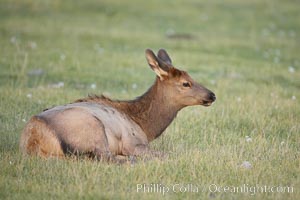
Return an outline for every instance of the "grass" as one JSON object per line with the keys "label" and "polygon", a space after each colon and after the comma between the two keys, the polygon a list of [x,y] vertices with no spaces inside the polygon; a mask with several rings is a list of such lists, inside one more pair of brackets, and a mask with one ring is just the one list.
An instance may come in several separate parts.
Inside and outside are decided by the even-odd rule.
{"label": "grass", "polygon": [[[176,0],[143,2],[135,0],[120,1],[112,0],[96,1],[0,0],[0,136],[0,199],[300,199],[300,168],[299,164],[300,136],[300,109],[299,105],[300,73],[300,23],[299,2],[292,0],[240,1],[236,0],[216,1],[182,1]],[[155,76],[146,63],[143,52],[147,48],[157,49],[164,48],[168,50],[176,66],[189,72],[193,77],[216,93],[217,101],[213,106],[206,108],[198,106],[184,109],[161,137],[151,144],[154,149],[169,153],[169,158],[163,161],[157,160],[122,166],[96,162],[90,160],[22,158],[18,149],[20,132],[29,118],[50,106],[64,104],[85,96],[90,93],[104,93],[116,99],[131,99],[143,93],[153,82]],[[188,188],[189,184],[198,188],[198,192],[169,192],[164,194],[157,192],[137,192],[137,184],[160,184],[161,188],[180,184]],[[274,187],[273,191],[253,192],[255,186]],[[248,186],[248,192],[233,192],[234,187],[241,187]],[[250,169],[241,166],[246,160],[252,165]],[[214,192],[213,184],[219,185],[222,191]]]}

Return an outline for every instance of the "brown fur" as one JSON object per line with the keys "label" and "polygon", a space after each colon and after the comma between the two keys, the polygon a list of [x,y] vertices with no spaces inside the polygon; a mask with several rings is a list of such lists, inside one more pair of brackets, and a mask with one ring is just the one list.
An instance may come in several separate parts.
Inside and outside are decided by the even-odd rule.
{"label": "brown fur", "polygon": [[[91,95],[87,98],[77,100],[74,102],[89,102],[102,103],[113,107],[119,110],[124,113],[128,116],[140,126],[146,134],[149,141],[151,141],[161,135],[161,134],[176,116],[177,112],[182,108],[176,106],[174,107],[169,106],[167,107],[163,107],[159,106],[166,100],[163,98],[163,94],[158,95],[159,91],[157,87],[159,87],[160,81],[157,79],[154,85],[143,95],[139,97],[134,100],[128,101],[124,101],[112,100],[107,97],[103,95],[99,96],[95,95]],[[152,99],[155,95],[156,99]],[[159,117],[156,113],[160,113]]]}
{"label": "brown fur", "polygon": [[60,157],[64,155],[63,151],[61,147],[60,143],[53,130],[52,131],[45,122],[37,117],[33,116],[31,119],[28,123],[28,124],[23,131],[23,133],[21,136],[20,148],[23,153],[31,154],[35,154],[40,156],[43,157]]}
{"label": "brown fur", "polygon": [[103,96],[91,96],[78,100],[73,103],[44,110],[43,112],[36,116],[32,117],[22,132],[20,144],[21,151],[26,154],[31,154],[38,155],[42,157],[59,157],[63,156],[67,153],[88,153],[94,155],[98,158],[107,160],[116,159],[117,154],[126,156],[153,153],[149,148],[148,143],[160,136],[176,116],[179,110],[187,106],[194,105],[203,105],[208,106],[216,99],[213,93],[193,80],[186,72],[174,68],[170,58],[164,50],[160,50],[157,58],[151,50],[146,50],[146,57],[150,66],[157,75],[155,82],[143,95],[133,100],[125,101],[115,101]]}

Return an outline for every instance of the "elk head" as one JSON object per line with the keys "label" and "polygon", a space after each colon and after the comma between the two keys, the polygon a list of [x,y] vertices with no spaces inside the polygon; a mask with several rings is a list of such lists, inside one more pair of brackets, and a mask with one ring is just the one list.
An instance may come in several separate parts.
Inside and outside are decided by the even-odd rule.
{"label": "elk head", "polygon": [[216,99],[215,94],[203,86],[192,79],[187,72],[178,69],[173,66],[172,61],[167,53],[164,49],[160,49],[156,57],[152,50],[148,49],[146,51],[146,58],[150,67],[156,74],[158,76],[157,81],[159,85],[159,88],[167,101],[180,107],[196,105],[210,106]]}

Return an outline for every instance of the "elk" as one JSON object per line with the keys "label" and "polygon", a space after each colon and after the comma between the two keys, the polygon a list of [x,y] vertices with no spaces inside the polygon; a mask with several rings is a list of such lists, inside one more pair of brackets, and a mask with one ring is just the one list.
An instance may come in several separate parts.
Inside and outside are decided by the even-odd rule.
{"label": "elk", "polygon": [[45,110],[39,114],[32,117],[26,125],[21,135],[20,144],[20,148],[23,154],[35,155],[43,157],[63,157],[67,155],[78,155],[78,153],[91,155],[98,159],[111,160],[117,160],[118,155],[127,156],[137,156],[148,155],[154,153],[149,147],[149,142],[160,136],[177,115],[178,111],[187,106],[199,105],[210,106],[216,99],[215,94],[192,79],[187,72],[178,69],[174,67],[168,53],[163,49],[159,50],[157,56],[149,48],[145,52],[148,63],[157,76],[153,85],[141,96],[133,100],[124,101],[112,100],[104,96],[91,96],[81,99],[69,104],[58,106]]}

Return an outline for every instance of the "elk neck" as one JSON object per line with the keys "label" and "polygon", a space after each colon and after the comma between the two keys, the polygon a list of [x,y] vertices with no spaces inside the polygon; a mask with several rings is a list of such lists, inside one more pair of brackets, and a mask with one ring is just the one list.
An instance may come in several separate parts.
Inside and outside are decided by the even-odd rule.
{"label": "elk neck", "polygon": [[135,99],[136,100],[118,102],[121,103],[117,107],[130,117],[134,121],[141,127],[146,134],[149,141],[151,141],[160,136],[173,120],[176,116],[179,110],[180,110],[184,107],[177,105],[172,101],[172,97],[165,95],[167,87],[166,89],[163,83],[157,78],[154,84],[141,96]]}

